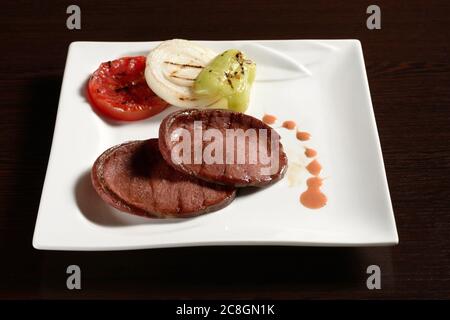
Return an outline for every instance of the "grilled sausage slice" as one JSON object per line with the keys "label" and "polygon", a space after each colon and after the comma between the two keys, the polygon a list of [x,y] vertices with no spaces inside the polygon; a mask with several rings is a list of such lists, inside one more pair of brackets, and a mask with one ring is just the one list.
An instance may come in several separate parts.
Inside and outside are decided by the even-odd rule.
{"label": "grilled sausage slice", "polygon": [[92,183],[99,196],[108,204],[122,211],[142,216],[163,218],[174,217],[181,218],[199,215],[220,209],[232,202],[235,197],[236,192],[234,188],[211,184],[187,175],[175,170],[165,162],[159,151],[158,144],[158,139],[149,139],[151,140],[129,142],[112,147],[98,157],[93,166],[91,173]]}
{"label": "grilled sausage slice", "polygon": [[[159,131],[159,148],[163,157],[172,167],[181,172],[201,179],[210,182],[237,187],[256,186],[265,186],[281,179],[285,174],[288,161],[278,134],[275,130],[258,119],[242,113],[229,111],[221,109],[188,109],[169,114],[162,122]],[[223,147],[221,151],[215,147]]]}

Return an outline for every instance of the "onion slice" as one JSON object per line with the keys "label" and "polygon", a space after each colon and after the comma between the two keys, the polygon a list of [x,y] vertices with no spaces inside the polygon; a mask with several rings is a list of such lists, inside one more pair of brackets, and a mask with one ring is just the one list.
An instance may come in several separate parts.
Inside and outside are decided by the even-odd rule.
{"label": "onion slice", "polygon": [[193,85],[196,78],[200,72],[217,54],[208,48],[203,47],[193,42],[180,39],[174,39],[163,42],[149,53],[146,60],[145,77],[147,83],[152,90],[161,98],[172,105],[185,108],[200,108],[213,106],[222,97],[196,97],[193,91]]}

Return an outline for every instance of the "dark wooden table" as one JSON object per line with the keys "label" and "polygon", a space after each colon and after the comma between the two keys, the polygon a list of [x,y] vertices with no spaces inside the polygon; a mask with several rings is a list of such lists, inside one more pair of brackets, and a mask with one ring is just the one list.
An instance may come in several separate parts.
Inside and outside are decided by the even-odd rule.
{"label": "dark wooden table", "polygon": [[[331,298],[450,298],[450,71],[449,56],[450,5],[448,1],[376,1],[382,11],[382,30],[366,29],[366,9],[373,1],[201,1],[138,1],[77,1],[82,11],[81,30],[67,30],[66,25],[66,9],[73,1],[31,1],[27,2],[3,1],[0,10],[0,109],[0,298]],[[118,252],[49,252],[33,250],[31,241],[49,154],[65,60],[69,43],[76,40],[114,41],[162,40],[176,38],[195,39],[327,39],[358,38],[362,43],[400,240],[398,247],[370,248],[221,247],[188,248]],[[66,290],[66,266],[76,264],[82,268],[82,291]],[[382,273],[382,290],[366,289],[366,267],[372,264],[380,265]]]}

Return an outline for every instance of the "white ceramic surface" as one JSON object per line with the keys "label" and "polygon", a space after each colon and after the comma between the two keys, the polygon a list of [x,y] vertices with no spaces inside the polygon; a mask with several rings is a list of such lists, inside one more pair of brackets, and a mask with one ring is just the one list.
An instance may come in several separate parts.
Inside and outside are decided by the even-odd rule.
{"label": "white ceramic surface", "polygon": [[282,128],[278,129],[288,154],[290,163],[304,164],[303,146],[311,146],[319,152],[318,158],[323,166],[324,192],[328,198],[328,204],[320,210],[310,210],[299,204],[299,196],[306,188],[306,170],[292,167],[289,176],[296,176],[295,181],[286,178],[267,189],[242,194],[229,206],[219,211],[191,219],[158,220],[135,217],[112,209],[102,202],[91,187],[89,173],[92,164],[99,154],[111,146],[129,140],[157,137],[159,123],[164,116],[176,109],[172,107],[152,118],[138,122],[123,124],[112,123],[98,116],[87,102],[84,92],[88,77],[102,62],[128,55],[145,54],[159,42],[75,42],[70,45],[66,64],[52,146],[33,239],[33,246],[38,249],[59,250],[113,250],[206,245],[272,245],[339,246],[391,245],[399,243],[385,173],[360,42],[356,40],[284,40],[280,41],[198,41],[218,52],[230,48],[240,48],[257,63],[257,81],[252,92],[251,104],[248,113],[260,118],[264,113],[275,114],[281,120],[296,120],[301,130],[312,133],[311,141],[301,143],[293,137],[294,133]]}

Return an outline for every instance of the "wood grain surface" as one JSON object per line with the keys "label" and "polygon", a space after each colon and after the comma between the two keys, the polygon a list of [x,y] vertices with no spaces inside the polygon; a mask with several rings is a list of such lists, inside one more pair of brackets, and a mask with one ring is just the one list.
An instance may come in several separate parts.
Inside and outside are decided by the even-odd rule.
{"label": "wood grain surface", "polygon": [[[370,298],[383,299],[406,298],[450,298],[450,70],[449,57],[450,3],[446,1],[376,1],[382,12],[382,30],[366,29],[366,9],[373,1],[193,1],[111,1],[76,1],[82,12],[82,30],[66,29],[66,9],[71,1],[2,1],[0,12],[0,131],[0,298],[12,299],[61,298],[121,298],[130,299],[153,298],[320,298]],[[31,241],[50,149],[66,55],[69,43],[76,40],[109,41],[144,41],[176,38],[213,40],[234,39],[358,39],[362,42],[370,86],[400,240],[397,247],[372,248],[221,247],[207,247],[115,252],[49,252],[33,250]],[[82,269],[82,291],[66,290],[66,266],[77,263]],[[380,265],[382,273],[382,290],[366,289],[366,267],[372,264]]]}

